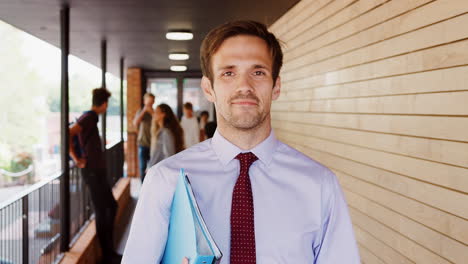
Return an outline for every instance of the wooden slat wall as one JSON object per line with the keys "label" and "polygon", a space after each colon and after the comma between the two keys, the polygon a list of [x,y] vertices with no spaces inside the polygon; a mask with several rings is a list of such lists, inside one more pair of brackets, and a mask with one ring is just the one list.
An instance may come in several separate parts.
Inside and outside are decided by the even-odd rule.
{"label": "wooden slat wall", "polygon": [[284,66],[281,73],[282,93],[279,100],[273,103],[272,110],[273,127],[278,138],[332,169],[339,179],[348,202],[363,263],[468,263],[468,0],[302,0],[269,28],[284,42]]}

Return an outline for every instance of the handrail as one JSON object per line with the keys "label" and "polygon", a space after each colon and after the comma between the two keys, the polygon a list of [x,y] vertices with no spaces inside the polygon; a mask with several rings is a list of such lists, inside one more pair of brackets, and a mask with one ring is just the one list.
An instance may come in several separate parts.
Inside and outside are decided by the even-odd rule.
{"label": "handrail", "polygon": [[118,140],[114,141],[108,144],[106,144],[106,150],[108,150],[123,142],[122,140]]}
{"label": "handrail", "polygon": [[[2,202],[0,202],[0,210],[29,194],[45,185],[50,182],[60,177],[63,173],[62,172],[58,172],[52,176],[42,180],[32,185],[25,190],[22,191],[10,198]],[[109,144],[106,146],[107,150],[108,150],[123,142],[120,140],[113,143],[114,144]],[[75,166],[72,161],[69,168],[73,168]]]}
{"label": "handrail", "polygon": [[15,202],[19,200],[38,189],[47,184],[58,178],[62,175],[62,172],[58,172],[52,176],[42,180],[30,186],[26,189],[14,195],[10,198],[2,202],[0,202],[0,210]]}
{"label": "handrail", "polygon": [[[70,159],[70,181],[68,185],[70,193],[74,197],[68,206],[62,207],[62,193],[58,182],[63,180],[66,172],[58,171],[34,184],[25,187],[0,203],[0,216],[10,221],[2,221],[2,228],[14,228],[9,224],[15,221],[21,221],[22,235],[22,242],[19,246],[8,247],[5,256],[2,252],[2,258],[7,258],[13,260],[17,263],[27,263],[45,258],[52,260],[56,263],[59,256],[57,249],[66,243],[68,249],[69,241],[61,241],[66,234],[72,237],[79,236],[79,230],[85,226],[92,213],[89,192],[80,171]],[[124,142],[120,140],[109,145],[104,154],[106,158],[106,180],[113,185],[124,175],[123,167],[124,163]],[[28,230],[34,230],[34,236],[30,236]],[[66,223],[65,219],[72,216],[70,223]],[[35,214],[38,209],[40,213],[39,219]],[[8,236],[2,238],[2,242],[9,239]],[[30,217],[34,217],[35,221],[30,221]],[[56,244],[60,239],[60,245]],[[52,238],[52,240],[43,239]]]}
{"label": "handrail", "polygon": [[5,175],[11,177],[20,177],[25,175],[33,171],[33,165],[29,165],[25,170],[18,172],[10,172],[6,170],[0,168],[0,173],[1,175]]}

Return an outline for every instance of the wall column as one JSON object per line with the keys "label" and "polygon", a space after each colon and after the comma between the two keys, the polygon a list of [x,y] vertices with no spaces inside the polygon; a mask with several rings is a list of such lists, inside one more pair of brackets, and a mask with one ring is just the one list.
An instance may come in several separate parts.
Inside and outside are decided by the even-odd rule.
{"label": "wall column", "polygon": [[62,176],[60,182],[60,210],[61,214],[60,219],[60,240],[60,251],[64,252],[69,249],[70,237],[70,186],[69,146],[69,73],[68,69],[69,63],[68,59],[69,53],[70,29],[70,12],[68,6],[63,6],[60,12],[61,32],[60,36],[61,40],[61,158]]}
{"label": "wall column", "polygon": [[142,69],[138,68],[128,68],[127,71],[127,153],[126,157],[127,165],[127,175],[130,177],[139,177],[138,160],[138,155],[137,136],[138,130],[133,124],[133,119],[137,111],[141,108],[142,102]]}

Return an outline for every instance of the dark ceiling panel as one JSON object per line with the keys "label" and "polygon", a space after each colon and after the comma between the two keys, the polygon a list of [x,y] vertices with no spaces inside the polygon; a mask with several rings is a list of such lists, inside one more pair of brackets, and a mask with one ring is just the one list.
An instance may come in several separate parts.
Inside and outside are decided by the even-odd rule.
{"label": "dark ceiling panel", "polygon": [[[150,70],[168,70],[170,65],[182,63],[171,62],[168,58],[168,53],[172,51],[185,51],[189,53],[190,57],[189,61],[184,63],[192,71],[200,70],[199,59],[199,48],[203,38],[211,28],[224,22],[239,19],[253,19],[270,25],[295,4],[299,0],[278,0],[274,2],[263,0],[252,1],[248,0],[232,0],[226,1],[204,0],[195,1],[190,0],[76,0],[68,2],[70,6],[70,29],[71,33],[70,48],[72,54],[100,67],[100,43],[103,38],[108,40],[108,71],[118,76],[119,72],[119,60],[121,56],[125,57],[127,67],[137,66]],[[59,18],[60,7],[64,1],[56,0],[2,0],[0,4],[0,19],[54,45],[59,46],[60,23]],[[190,41],[178,42],[165,39],[165,33],[171,29],[190,29],[194,34],[194,39]]]}

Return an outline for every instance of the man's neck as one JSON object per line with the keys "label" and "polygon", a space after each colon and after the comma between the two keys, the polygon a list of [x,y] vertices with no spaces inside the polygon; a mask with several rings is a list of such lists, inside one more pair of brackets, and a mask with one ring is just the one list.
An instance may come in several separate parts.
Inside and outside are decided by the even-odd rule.
{"label": "man's neck", "polygon": [[[235,128],[226,124],[218,124],[217,130],[222,136],[230,142],[243,150],[249,150],[253,148],[265,140],[270,135],[271,131],[271,122],[269,117],[264,122],[264,123],[256,128],[249,130],[243,130]],[[219,123],[224,123],[223,121]]]}
{"label": "man's neck", "polygon": [[91,111],[93,111],[97,114],[99,114],[97,115],[101,114],[99,111],[98,107],[94,106],[92,106]]}

